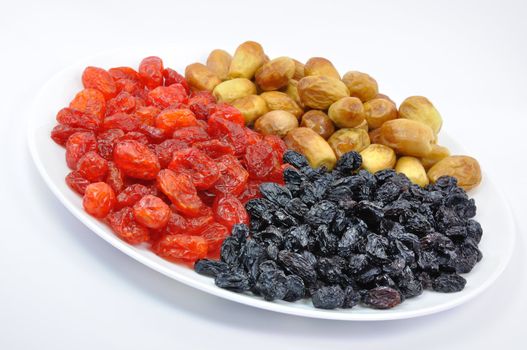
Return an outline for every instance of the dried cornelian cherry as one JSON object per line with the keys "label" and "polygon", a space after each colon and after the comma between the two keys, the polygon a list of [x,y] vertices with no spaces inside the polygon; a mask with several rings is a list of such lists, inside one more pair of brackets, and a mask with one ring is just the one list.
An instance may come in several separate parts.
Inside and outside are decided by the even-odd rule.
{"label": "dried cornelian cherry", "polygon": [[177,83],[169,86],[160,86],[152,90],[148,94],[148,103],[152,105],[156,106],[160,108],[166,108],[172,105],[179,104],[186,104],[188,101],[188,96],[186,91],[183,85]]}
{"label": "dried cornelian cherry", "polygon": [[167,169],[162,169],[157,176],[157,183],[160,190],[171,200],[178,212],[191,217],[195,217],[199,216],[201,208],[203,204],[198,195],[195,187],[190,176],[186,174],[177,174],[171,170]]}
{"label": "dried cornelian cherry", "polygon": [[174,139],[168,139],[156,145],[154,150],[160,162],[161,168],[166,168],[171,161],[174,152],[179,150],[188,148],[188,144],[182,141]]}
{"label": "dried cornelian cherry", "polygon": [[188,84],[185,78],[177,72],[174,70],[169,68],[165,68],[163,72],[164,80],[164,84],[165,86],[169,86],[177,83],[182,85],[186,91],[187,95],[190,93],[190,89]]}
{"label": "dried cornelian cherry", "polygon": [[222,224],[218,223],[213,223],[208,226],[201,232],[200,236],[204,238],[207,242],[208,248],[208,255],[214,254],[218,253],[225,238],[230,235],[230,230]]}
{"label": "dried cornelian cherry", "polygon": [[120,209],[124,207],[131,207],[146,195],[151,194],[151,190],[146,186],[142,184],[135,183],[130,185],[125,188],[117,195],[115,208]]}
{"label": "dried cornelian cherry", "polygon": [[247,138],[245,128],[233,122],[227,120],[217,115],[214,114],[209,117],[208,122],[208,130],[209,134],[213,137],[229,143],[234,147],[236,156],[240,156],[244,154],[247,146]]}
{"label": "dried cornelian cherry", "polygon": [[279,137],[275,135],[264,135],[263,140],[269,144],[273,149],[276,154],[278,160],[279,158],[280,162],[280,164],[284,154],[287,150],[287,147],[284,141]]}
{"label": "dried cornelian cherry", "polygon": [[146,146],[134,140],[125,140],[127,141],[118,142],[114,147],[113,156],[113,160],[119,169],[126,175],[134,178],[147,180],[156,178],[156,176],[160,169],[160,165],[156,155]]}
{"label": "dried cornelian cherry", "polygon": [[206,91],[201,91],[193,94],[190,98],[188,102],[189,109],[193,112],[198,119],[203,120],[207,120],[211,112],[214,108],[214,105],[216,101],[214,97],[210,92]]}
{"label": "dried cornelian cherry", "polygon": [[125,207],[118,211],[110,213],[107,217],[107,221],[110,226],[119,237],[128,243],[134,245],[149,241],[150,237],[150,233],[148,229],[135,221],[134,216],[133,209],[129,207]]}
{"label": "dried cornelian cherry", "polygon": [[[142,96],[140,97],[146,96],[144,93],[144,88],[143,84],[137,81],[132,80],[128,79],[120,79],[115,81],[116,87],[118,92],[125,92],[130,94],[135,97],[137,97]],[[137,101],[136,100],[136,105],[144,105],[144,103],[137,103]]]}
{"label": "dried cornelian cherry", "polygon": [[63,108],[56,114],[56,119],[59,124],[68,125],[68,126],[92,130],[96,131],[101,124],[99,118],[93,115],[87,114],[80,111],[69,108]]}
{"label": "dried cornelian cherry", "polygon": [[90,183],[91,182],[86,179],[77,171],[72,171],[67,175],[65,179],[68,186],[76,192],[82,195],[84,195],[86,188]]}
{"label": "dried cornelian cherry", "polygon": [[149,144],[149,140],[147,136],[140,132],[134,131],[130,131],[132,132],[128,132],[124,135],[118,138],[116,142],[119,142],[127,140],[134,140],[138,142],[148,146]]}
{"label": "dried cornelian cherry", "polygon": [[134,113],[136,106],[136,98],[128,92],[124,91],[118,94],[118,95],[111,99],[107,102],[106,111],[106,115],[112,115],[118,113]]}
{"label": "dried cornelian cherry", "polygon": [[139,69],[139,74],[142,80],[148,89],[153,89],[163,84],[163,71],[164,69],[162,60],[158,57],[154,56],[150,56],[143,59],[140,64]]}
{"label": "dried cornelian cherry", "polygon": [[171,137],[176,140],[185,142],[190,145],[199,142],[206,141],[210,139],[210,137],[205,129],[200,126],[190,126],[176,129]]}
{"label": "dried cornelian cherry", "polygon": [[110,129],[105,131],[98,133],[97,138],[97,150],[100,155],[107,160],[113,160],[113,149],[115,144],[119,138],[125,135],[124,131],[120,129]]}
{"label": "dried cornelian cherry", "polygon": [[144,106],[137,108],[134,114],[140,121],[143,124],[154,126],[155,124],[155,120],[157,116],[161,111],[160,109],[154,106]]}
{"label": "dried cornelian cherry", "polygon": [[199,259],[205,258],[207,256],[208,246],[206,239],[200,236],[194,236],[182,234],[178,234],[176,235],[166,235],[153,244],[152,248],[155,253],[161,257],[170,261],[177,262],[193,262]]}
{"label": "dried cornelian cherry", "polygon": [[200,190],[204,190],[209,188],[220,178],[220,172],[216,163],[216,162],[201,151],[195,148],[189,148],[173,152],[173,160],[169,163],[168,168],[176,173],[182,173],[187,174],[190,176],[195,187]]}
{"label": "dried cornelian cherry", "polygon": [[86,129],[77,127],[73,127],[66,125],[59,124],[54,127],[51,132],[51,138],[58,144],[64,147],[69,137],[73,134],[77,132],[89,131]]}
{"label": "dried cornelian cherry", "polygon": [[186,233],[187,229],[187,219],[179,214],[175,212],[171,211],[169,217],[169,219],[164,231],[167,234],[171,234],[173,235]]}
{"label": "dried cornelian cherry", "polygon": [[67,164],[71,169],[76,170],[77,168],[77,163],[82,156],[86,153],[91,151],[95,151],[97,142],[95,136],[92,132],[76,132],[69,137],[66,143],[66,160]]}
{"label": "dried cornelian cherry", "polygon": [[237,158],[231,155],[225,155],[216,159],[221,175],[210,190],[216,194],[229,194],[238,195],[242,193],[246,186],[249,175],[248,173],[238,160]]}
{"label": "dried cornelian cherry", "polygon": [[261,197],[261,192],[260,194],[259,185],[263,182],[256,180],[249,180],[244,190],[238,197],[239,200],[244,204],[246,204],[249,200]]}
{"label": "dried cornelian cherry", "polygon": [[77,164],[77,170],[83,177],[91,182],[95,182],[104,180],[108,172],[108,161],[101,157],[96,151],[91,151],[84,154],[79,160]]}
{"label": "dried cornelian cherry", "polygon": [[253,145],[259,142],[264,139],[263,138],[262,135],[249,128],[245,128],[245,133],[247,146],[252,145]]}
{"label": "dried cornelian cherry", "polygon": [[101,92],[107,100],[115,96],[117,92],[117,89],[114,80],[108,72],[102,68],[89,66],[84,71],[82,75],[82,81],[85,88],[92,88],[97,90]]}
{"label": "dried cornelian cherry", "polygon": [[146,227],[153,229],[160,229],[166,226],[169,220],[171,212],[169,206],[158,197],[151,195],[146,195],[133,205],[134,216],[136,221]]}
{"label": "dried cornelian cherry", "polygon": [[214,159],[220,157],[224,155],[234,155],[235,153],[234,147],[228,143],[214,139],[212,140],[193,143],[193,147],[194,147],[202,151],[210,157]]}
{"label": "dried cornelian cherry", "polygon": [[138,131],[144,134],[152,144],[157,144],[165,140],[166,139],[164,131],[158,128],[148,125],[144,124],[140,124],[138,128]]}
{"label": "dried cornelian cherry", "polygon": [[103,130],[116,129],[120,129],[126,132],[137,130],[141,122],[134,115],[123,113],[117,113],[112,115],[105,117],[102,124],[100,129]]}
{"label": "dried cornelian cherry", "polygon": [[69,107],[84,113],[95,116],[101,121],[105,115],[106,108],[106,104],[104,95],[99,91],[95,89],[88,88],[83,90],[76,94],[74,98],[70,103]]}
{"label": "dried cornelian cherry", "polygon": [[109,185],[104,182],[98,182],[90,184],[86,187],[83,199],[83,206],[86,212],[95,217],[99,218],[103,218],[108,215],[115,205],[116,199],[113,189]]}
{"label": "dried cornelian cherry", "polygon": [[215,200],[213,205],[214,219],[219,223],[224,225],[228,228],[229,232],[234,224],[243,223],[248,225],[249,221],[249,218],[243,204],[234,196],[230,194],[226,194],[221,196],[217,196]]}
{"label": "dried cornelian cherry", "polygon": [[119,193],[124,189],[124,177],[122,173],[118,167],[116,166],[114,162],[110,161],[109,161],[107,165],[108,165],[108,171],[107,176],[105,182],[109,184],[117,195]]}
{"label": "dried cornelian cherry", "polygon": [[214,116],[222,118],[239,125],[243,127],[245,125],[245,121],[243,116],[240,111],[236,108],[228,104],[222,103],[214,105],[214,106],[211,112],[211,116]]}
{"label": "dried cornelian cherry", "polygon": [[107,71],[110,75],[115,81],[123,79],[126,79],[138,82],[141,82],[141,78],[138,72],[133,69],[134,68],[128,67],[114,67],[116,68],[111,68]]}
{"label": "dried cornelian cherry", "polygon": [[280,159],[278,158],[276,153],[268,143],[264,141],[261,141],[256,144],[248,146],[245,156],[245,164],[251,178],[263,180],[267,179],[269,175],[273,173],[280,165]]}
{"label": "dried cornelian cherry", "polygon": [[173,132],[178,128],[186,127],[191,126],[198,126],[197,121],[194,115],[191,110],[185,109],[173,109],[169,108],[164,110],[156,116],[155,126],[160,129],[164,131],[165,135],[172,136]]}

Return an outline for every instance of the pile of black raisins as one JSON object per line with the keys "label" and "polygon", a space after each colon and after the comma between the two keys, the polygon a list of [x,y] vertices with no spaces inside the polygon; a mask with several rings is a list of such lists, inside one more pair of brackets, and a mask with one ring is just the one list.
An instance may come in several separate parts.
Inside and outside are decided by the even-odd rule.
{"label": "pile of black raisins", "polygon": [[341,157],[332,173],[323,168],[311,169],[303,155],[289,150],[284,156],[284,161],[294,166],[284,170],[285,186],[267,182],[260,186],[262,198],[250,200],[245,206],[250,216],[250,229],[244,225],[235,225],[231,235],[223,242],[220,261],[200,260],[194,266],[198,273],[214,277],[217,286],[236,292],[251,292],[269,301],[276,300],[295,301],[310,297],[314,306],[323,309],[350,308],[359,303],[372,308],[383,309],[394,307],[405,299],[420,295],[425,288],[447,293],[461,291],[467,282],[459,274],[468,273],[483,256],[477,247],[483,233],[480,224],[472,219],[476,213],[475,201],[469,198],[452,177],[442,177],[435,184],[422,188],[411,183],[407,177],[386,169],[373,174],[359,169],[362,161],[358,153],[350,152]]}

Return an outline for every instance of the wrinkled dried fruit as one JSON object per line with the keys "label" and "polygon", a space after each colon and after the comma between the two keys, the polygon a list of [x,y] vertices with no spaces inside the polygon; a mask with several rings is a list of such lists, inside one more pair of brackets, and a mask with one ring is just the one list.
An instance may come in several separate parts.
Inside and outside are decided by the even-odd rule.
{"label": "wrinkled dried fruit", "polygon": [[108,215],[115,205],[116,200],[114,191],[109,185],[103,182],[97,182],[91,184],[86,187],[83,199],[83,207],[89,214],[98,218],[103,218]]}
{"label": "wrinkled dried fruit", "polygon": [[156,176],[160,169],[160,165],[156,155],[146,146],[134,140],[126,140],[116,144],[113,153],[114,161],[117,166],[125,175],[139,179],[151,180],[156,178]]}

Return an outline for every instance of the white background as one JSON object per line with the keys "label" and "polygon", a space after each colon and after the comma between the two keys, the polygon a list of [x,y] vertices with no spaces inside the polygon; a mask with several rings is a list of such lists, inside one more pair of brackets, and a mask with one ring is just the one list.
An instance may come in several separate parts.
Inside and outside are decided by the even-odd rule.
{"label": "white background", "polygon": [[[355,1],[238,1],[86,1],[0,1],[0,349],[238,349],[359,349],[494,349],[522,349],[527,316],[526,241],[527,178],[526,174],[527,84],[527,7],[523,1]],[[185,44],[203,47],[204,54],[218,45],[232,52],[238,43],[250,39],[260,41],[272,56],[287,55],[283,48],[301,47],[310,56],[326,56],[342,71],[350,69],[367,71],[378,80],[381,91],[398,101],[414,93],[428,96],[444,116],[444,128],[481,162],[486,174],[500,184],[513,209],[519,229],[515,253],[507,270],[490,289],[473,301],[453,310],[413,320],[369,323],[350,323],[299,318],[254,309],[199,292],[158,274],[117,251],[75,220],[45,187],[29,157],[25,137],[25,110],[40,87],[56,72],[79,59],[109,48],[167,44],[185,49]]]}

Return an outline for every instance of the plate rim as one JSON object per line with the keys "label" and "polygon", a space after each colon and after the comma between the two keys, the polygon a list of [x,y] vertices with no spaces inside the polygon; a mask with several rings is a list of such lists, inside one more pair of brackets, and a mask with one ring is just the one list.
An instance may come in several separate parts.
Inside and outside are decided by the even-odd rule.
{"label": "plate rim", "polygon": [[[36,139],[37,125],[34,120],[38,114],[37,109],[38,103],[46,91],[69,72],[87,64],[89,60],[101,58],[117,52],[134,51],[144,51],[144,48],[130,47],[124,47],[102,51],[75,61],[54,74],[43,84],[33,98],[29,107],[26,111],[26,140],[31,157],[41,177],[51,191],[66,209],[82,223],[101,238],[120,251],[148,267],[170,278],[206,293],[238,303],[280,313],[311,318],[347,321],[386,321],[419,317],[437,313],[451,309],[476,297],[488,289],[502,274],[507,267],[511,259],[515,244],[517,232],[516,222],[509,202],[501,189],[495,185],[488,169],[484,171],[484,182],[493,187],[501,202],[505,204],[505,211],[510,228],[511,238],[506,250],[507,254],[490,276],[476,289],[450,301],[416,310],[404,310],[391,313],[377,313],[360,314],[335,310],[309,309],[290,307],[286,304],[270,302],[244,294],[240,294],[216,287],[212,288],[195,279],[190,278],[166,267],[135,251],[132,246],[103,230],[95,224],[98,220],[87,215],[82,209],[75,206],[63,195],[47,171],[37,149]],[[465,148],[452,139],[459,149]]]}

